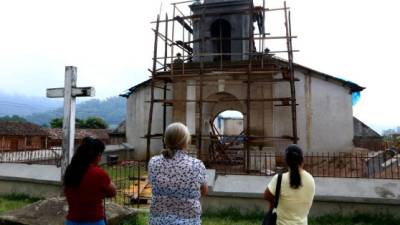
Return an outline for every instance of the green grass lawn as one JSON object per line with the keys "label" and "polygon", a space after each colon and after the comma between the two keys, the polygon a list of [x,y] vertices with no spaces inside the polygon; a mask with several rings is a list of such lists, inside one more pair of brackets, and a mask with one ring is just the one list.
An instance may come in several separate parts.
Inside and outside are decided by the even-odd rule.
{"label": "green grass lawn", "polygon": [[37,201],[41,199],[36,198],[32,198],[24,195],[15,194],[13,195],[0,196],[0,213],[6,212],[7,211],[11,211],[22,207],[29,204]]}
{"label": "green grass lawn", "polygon": [[[330,215],[317,218],[311,218],[309,221],[309,225],[400,225],[400,219],[389,215],[375,215],[359,214],[361,215],[345,216]],[[226,210],[228,211],[216,212],[211,213],[206,211],[202,217],[202,225],[260,225],[263,217],[263,213],[254,213],[245,215],[241,215],[238,211],[232,210]],[[8,195],[6,196],[0,196],[0,213],[17,209],[34,202],[35,202],[41,199],[33,198],[23,195]],[[137,217],[128,219],[119,225],[147,225],[149,217],[148,213],[139,213]]]}
{"label": "green grass lawn", "polygon": [[[309,225],[400,225],[400,219],[396,219],[391,216],[387,215],[377,216],[369,215],[363,214],[365,215],[342,216],[338,216],[330,215],[317,218],[311,218],[309,221]],[[225,211],[227,212],[215,213],[205,213],[202,217],[202,224],[205,225],[260,225],[264,214],[258,213],[251,214],[245,215],[240,215],[239,213],[232,211]],[[132,219],[124,222],[120,225],[148,225],[148,214],[144,213],[140,213],[136,219]]]}

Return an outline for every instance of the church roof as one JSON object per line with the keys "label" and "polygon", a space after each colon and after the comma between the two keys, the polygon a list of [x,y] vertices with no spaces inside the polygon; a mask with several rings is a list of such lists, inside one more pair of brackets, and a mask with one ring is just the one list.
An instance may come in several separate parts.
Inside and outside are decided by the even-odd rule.
{"label": "church roof", "polygon": [[[302,71],[306,75],[310,74],[315,75],[324,80],[334,82],[338,82],[344,86],[350,88],[351,93],[356,92],[360,92],[364,90],[365,88],[353,82],[324,73],[305,66],[300,64],[294,63],[293,62],[295,69]],[[287,61],[283,59],[276,58],[274,59],[283,64],[287,64]]]}

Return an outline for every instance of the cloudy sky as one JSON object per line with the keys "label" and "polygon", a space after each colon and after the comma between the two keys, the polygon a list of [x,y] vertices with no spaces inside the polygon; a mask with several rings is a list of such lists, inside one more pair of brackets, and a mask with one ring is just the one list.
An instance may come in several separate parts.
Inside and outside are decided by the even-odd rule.
{"label": "cloudy sky", "polygon": [[[164,14],[170,7],[170,1],[150,0],[144,1],[122,0],[0,0],[0,91],[19,95],[45,96],[45,88],[63,86],[64,65],[73,65],[78,67],[78,86],[95,86],[99,98],[117,95],[132,86],[148,78],[147,69],[151,67],[153,36],[150,23],[160,11]],[[398,42],[400,14],[396,12],[400,5],[399,0],[287,0],[288,4],[291,8],[293,33],[299,37],[294,43],[294,48],[301,51],[294,56],[296,62],[323,72],[355,82],[367,88],[361,95],[361,100],[354,108],[354,114],[369,125],[379,130],[400,125],[400,107],[397,100],[400,77],[397,69],[400,46]],[[282,6],[283,0],[267,0],[267,6],[273,8]],[[273,24],[269,29],[282,25],[275,15],[271,15],[269,22]]]}

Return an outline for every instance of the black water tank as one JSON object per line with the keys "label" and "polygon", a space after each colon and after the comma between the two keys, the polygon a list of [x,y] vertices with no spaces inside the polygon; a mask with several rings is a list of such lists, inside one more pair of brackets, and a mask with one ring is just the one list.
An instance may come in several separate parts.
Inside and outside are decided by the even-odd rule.
{"label": "black water tank", "polygon": [[107,165],[112,166],[112,165],[116,165],[118,161],[118,155],[107,155]]}

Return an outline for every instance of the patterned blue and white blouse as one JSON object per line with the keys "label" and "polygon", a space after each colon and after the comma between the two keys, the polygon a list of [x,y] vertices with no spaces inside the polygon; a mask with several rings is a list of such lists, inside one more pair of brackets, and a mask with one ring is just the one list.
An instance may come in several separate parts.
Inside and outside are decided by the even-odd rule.
{"label": "patterned blue and white blouse", "polygon": [[206,170],[204,164],[199,160],[191,157],[179,149],[173,158],[167,159],[161,155],[155,156],[149,161],[149,179],[152,186],[152,198],[150,212],[150,225],[201,225],[201,206],[199,200],[201,196],[200,189],[200,185],[206,185]]}

